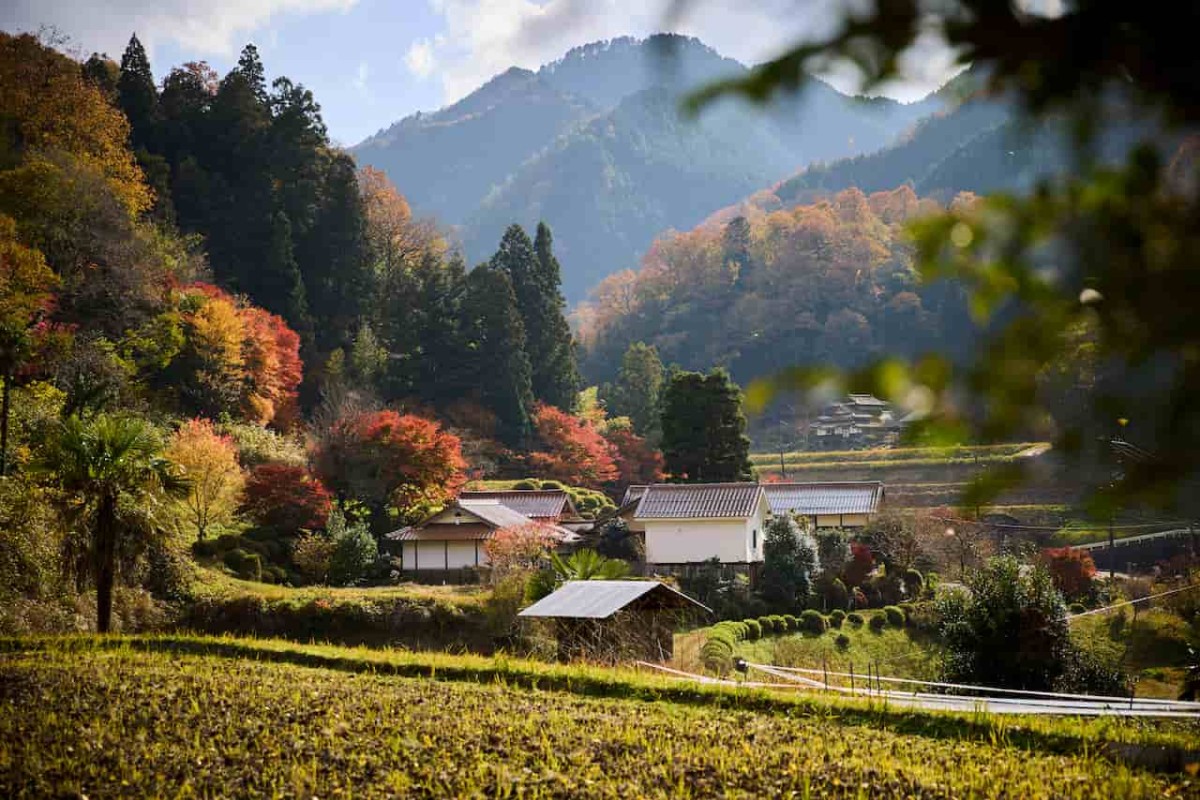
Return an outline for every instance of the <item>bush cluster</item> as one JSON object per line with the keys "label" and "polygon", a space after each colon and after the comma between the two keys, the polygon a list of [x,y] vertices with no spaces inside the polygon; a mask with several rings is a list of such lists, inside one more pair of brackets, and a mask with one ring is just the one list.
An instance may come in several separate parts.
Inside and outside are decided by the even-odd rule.
{"label": "bush cluster", "polygon": [[906,622],[906,616],[904,611],[897,606],[890,605],[883,608],[883,615],[888,625],[900,628],[905,626]]}
{"label": "bush cluster", "polygon": [[816,634],[823,634],[826,629],[826,619],[818,611],[811,609],[807,609],[799,616],[801,627],[804,631]]}
{"label": "bush cluster", "polygon": [[869,620],[868,625],[871,630],[877,632],[881,632],[889,622],[883,613],[872,615]]}
{"label": "bush cluster", "polygon": [[839,650],[845,650],[849,648],[851,641],[847,634],[843,633],[839,633],[834,641]]}
{"label": "bush cluster", "polygon": [[846,618],[846,612],[840,609],[835,609],[830,613],[828,618],[830,627],[835,628],[841,628]]}
{"label": "bush cluster", "polygon": [[865,623],[862,615],[856,612],[852,612],[846,615],[846,621],[850,623],[854,627],[860,627]]}

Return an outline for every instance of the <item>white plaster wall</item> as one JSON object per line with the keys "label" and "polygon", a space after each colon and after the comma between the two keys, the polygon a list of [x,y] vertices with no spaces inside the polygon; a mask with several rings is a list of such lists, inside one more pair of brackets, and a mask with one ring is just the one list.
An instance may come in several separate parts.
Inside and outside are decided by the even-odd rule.
{"label": "white plaster wall", "polygon": [[[700,562],[715,557],[726,563],[740,563],[756,559],[751,557],[750,544],[752,525],[750,520],[738,518],[713,520],[644,520],[645,532],[646,559],[647,563],[679,563]],[[760,553],[762,532],[760,527],[759,532]]]}

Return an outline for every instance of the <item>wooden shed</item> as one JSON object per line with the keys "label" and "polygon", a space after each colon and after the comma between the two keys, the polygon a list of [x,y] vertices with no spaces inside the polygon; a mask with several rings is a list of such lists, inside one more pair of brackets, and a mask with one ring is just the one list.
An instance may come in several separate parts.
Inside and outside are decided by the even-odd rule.
{"label": "wooden shed", "polygon": [[684,617],[690,614],[712,614],[711,610],[697,601],[661,582],[634,580],[569,581],[554,592],[520,612],[520,617],[553,619],[559,659],[564,661],[577,659],[615,663],[637,660],[666,661],[672,657],[674,632]]}

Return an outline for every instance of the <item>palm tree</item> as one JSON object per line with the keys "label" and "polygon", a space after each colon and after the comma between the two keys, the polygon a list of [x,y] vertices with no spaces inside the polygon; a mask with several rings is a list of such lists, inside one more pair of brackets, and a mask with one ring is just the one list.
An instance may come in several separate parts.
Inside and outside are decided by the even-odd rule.
{"label": "palm tree", "polygon": [[553,568],[560,582],[576,580],[613,580],[627,577],[630,571],[629,564],[623,560],[606,558],[593,549],[580,549],[565,559],[552,552],[550,557]]}
{"label": "palm tree", "polygon": [[164,499],[186,496],[188,485],[162,453],[164,444],[153,425],[137,417],[102,415],[85,422],[75,415],[61,422],[48,439],[33,467],[61,489],[61,504],[86,543],[87,559],[97,590],[97,629],[105,634],[110,628],[118,548],[129,548],[135,540],[165,530],[156,517]]}

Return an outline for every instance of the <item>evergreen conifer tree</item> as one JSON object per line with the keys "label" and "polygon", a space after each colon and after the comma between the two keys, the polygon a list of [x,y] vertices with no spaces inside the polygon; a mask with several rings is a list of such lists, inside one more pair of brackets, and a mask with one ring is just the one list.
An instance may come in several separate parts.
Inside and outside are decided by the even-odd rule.
{"label": "evergreen conifer tree", "polygon": [[616,384],[611,391],[611,412],[615,415],[629,416],[636,434],[656,441],[661,433],[659,400],[664,378],[664,370],[656,348],[641,342],[635,342],[628,347],[623,357]]}
{"label": "evergreen conifer tree", "polygon": [[677,372],[672,374],[664,395],[661,421],[662,431],[662,447],[665,469],[674,480],[688,482],[721,482],[753,480],[753,470],[749,460],[749,445],[740,389],[724,370],[717,369],[706,375],[694,372]]}
{"label": "evergreen conifer tree", "polygon": [[123,54],[116,88],[118,103],[131,125],[131,143],[134,150],[151,150],[155,147],[158,104],[158,97],[148,55],[135,33]]}
{"label": "evergreen conifer tree", "polygon": [[512,284],[506,271],[481,264],[468,274],[462,306],[463,360],[462,376],[480,402],[497,416],[500,438],[509,446],[520,449],[527,443],[531,430],[531,414],[534,401],[531,386],[531,369],[525,349],[525,332]]}
{"label": "evergreen conifer tree", "polygon": [[511,280],[518,308],[526,330],[526,350],[532,370],[531,383],[535,397],[565,410],[571,410],[580,382],[576,365],[574,342],[564,314],[565,303],[559,288],[561,277],[559,264],[552,251],[552,238],[548,226],[539,225],[536,247],[520,225],[513,224],[507,229],[490,264],[492,268],[504,271]]}

